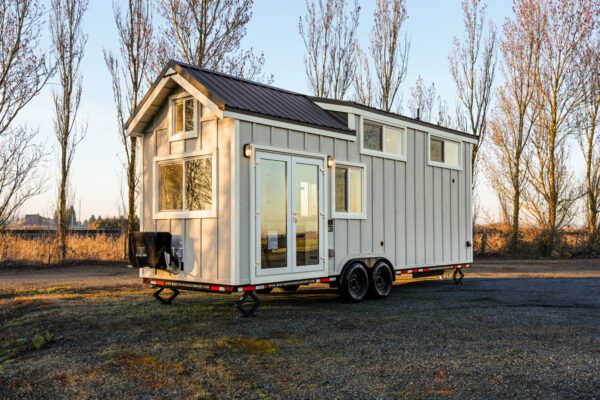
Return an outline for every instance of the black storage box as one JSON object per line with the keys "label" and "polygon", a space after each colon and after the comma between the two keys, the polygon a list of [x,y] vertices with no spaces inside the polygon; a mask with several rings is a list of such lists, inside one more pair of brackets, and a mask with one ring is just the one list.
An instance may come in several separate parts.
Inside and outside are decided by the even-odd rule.
{"label": "black storage box", "polygon": [[147,267],[162,269],[169,269],[165,257],[165,253],[170,254],[170,264],[178,265],[178,258],[172,254],[172,250],[171,246],[172,236],[170,232],[134,232],[129,234],[129,263],[134,267],[140,268]]}

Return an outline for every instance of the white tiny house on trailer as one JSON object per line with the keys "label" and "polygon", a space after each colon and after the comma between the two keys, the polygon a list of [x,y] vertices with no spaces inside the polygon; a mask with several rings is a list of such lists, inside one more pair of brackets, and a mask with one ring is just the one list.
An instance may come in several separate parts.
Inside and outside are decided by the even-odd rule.
{"label": "white tiny house on trailer", "polygon": [[138,265],[144,282],[160,287],[233,292],[250,292],[279,286],[294,289],[300,284],[325,281],[339,286],[346,298],[359,302],[369,290],[376,296],[386,297],[397,274],[435,274],[468,267],[472,260],[471,173],[470,152],[477,138],[469,134],[346,101],[316,98],[172,61],[165,68],[126,125],[129,133],[142,139],[141,182],[141,232],[169,232],[172,236],[169,253],[159,264],[147,262],[148,242],[132,242],[132,264]]}

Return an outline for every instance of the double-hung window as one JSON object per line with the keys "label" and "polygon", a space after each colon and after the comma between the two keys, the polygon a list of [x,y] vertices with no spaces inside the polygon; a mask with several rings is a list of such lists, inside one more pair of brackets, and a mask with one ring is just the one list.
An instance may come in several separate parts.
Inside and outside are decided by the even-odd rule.
{"label": "double-hung window", "polygon": [[197,107],[198,109],[197,101],[191,96],[177,96],[171,99],[171,131],[170,140],[176,140],[197,137]]}
{"label": "double-hung window", "polygon": [[365,193],[366,178],[364,165],[354,164],[350,165],[336,164],[334,168],[334,197],[333,205],[334,209],[333,218],[345,218],[349,219],[358,218],[365,218],[366,214]]}
{"label": "double-hung window", "polygon": [[363,153],[402,160],[406,160],[406,132],[405,128],[388,126],[370,121],[363,121],[363,144],[362,142]]}
{"label": "double-hung window", "polygon": [[157,200],[155,217],[159,219],[164,218],[192,218],[212,217],[216,216],[216,170],[214,152],[209,154],[187,156],[175,158],[160,159],[156,161],[156,177],[157,193],[155,197]]}
{"label": "double-hung window", "polygon": [[444,167],[454,169],[462,169],[461,148],[461,143],[456,141],[451,140],[432,135],[429,135],[429,165]]}

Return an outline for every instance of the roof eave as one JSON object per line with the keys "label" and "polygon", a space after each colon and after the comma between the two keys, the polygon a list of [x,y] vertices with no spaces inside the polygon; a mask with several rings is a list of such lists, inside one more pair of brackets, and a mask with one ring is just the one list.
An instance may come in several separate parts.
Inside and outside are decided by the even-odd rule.
{"label": "roof eave", "polygon": [[266,114],[250,111],[229,106],[225,106],[224,111],[229,111],[235,113],[241,114],[279,121],[300,126],[310,127],[325,131],[329,131],[331,132],[338,133],[350,136],[356,136],[356,131],[349,129],[339,129],[327,126],[320,125],[311,123],[303,122],[292,119]]}
{"label": "roof eave", "polygon": [[383,115],[419,125],[465,137],[475,140],[478,140],[478,136],[465,132],[450,128],[435,124],[409,117],[395,113],[382,110],[364,105],[354,101],[325,98],[313,96],[309,96],[309,99],[316,103],[323,103],[343,105]]}

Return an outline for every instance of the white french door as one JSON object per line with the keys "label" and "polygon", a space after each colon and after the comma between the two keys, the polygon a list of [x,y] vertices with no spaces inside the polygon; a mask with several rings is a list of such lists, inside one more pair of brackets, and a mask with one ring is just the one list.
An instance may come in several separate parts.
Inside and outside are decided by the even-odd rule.
{"label": "white french door", "polygon": [[256,276],[295,274],[324,270],[324,232],[325,220],[323,190],[324,177],[323,160],[263,152],[258,152],[256,156],[255,191],[255,238]]}

